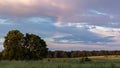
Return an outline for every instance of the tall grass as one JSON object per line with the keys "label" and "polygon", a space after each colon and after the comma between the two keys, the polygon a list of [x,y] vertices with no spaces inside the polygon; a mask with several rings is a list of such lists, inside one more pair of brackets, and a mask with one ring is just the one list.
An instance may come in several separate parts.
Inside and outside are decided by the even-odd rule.
{"label": "tall grass", "polygon": [[46,62],[32,61],[26,61],[28,62],[24,61],[10,61],[12,62],[6,61],[1,61],[0,64],[0,68],[120,68],[120,63],[107,63],[109,62],[105,63],[100,63],[94,62],[80,63],[74,63],[60,62],[54,63],[56,62]]}
{"label": "tall grass", "polygon": [[80,58],[73,58],[69,59],[71,58],[67,59],[69,58],[64,58],[60,59],[56,58],[57,59],[47,59],[40,61],[0,61],[0,68],[120,68],[120,60],[116,59],[111,59],[113,60],[109,59],[107,59],[103,58],[105,59],[100,58],[98,59],[96,58],[92,59],[92,61],[82,63]]}

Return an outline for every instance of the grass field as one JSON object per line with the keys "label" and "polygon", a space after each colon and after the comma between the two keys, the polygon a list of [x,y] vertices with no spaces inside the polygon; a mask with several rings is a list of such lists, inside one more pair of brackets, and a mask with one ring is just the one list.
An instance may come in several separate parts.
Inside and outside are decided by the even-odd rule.
{"label": "grass field", "polygon": [[41,61],[0,61],[0,68],[120,68],[120,56],[96,56],[98,57],[94,56],[96,57],[92,56],[94,57],[88,57],[92,59],[92,61],[86,62],[82,63],[84,62],[81,62],[81,58],[63,58],[57,59],[59,58],[49,59],[45,59]]}

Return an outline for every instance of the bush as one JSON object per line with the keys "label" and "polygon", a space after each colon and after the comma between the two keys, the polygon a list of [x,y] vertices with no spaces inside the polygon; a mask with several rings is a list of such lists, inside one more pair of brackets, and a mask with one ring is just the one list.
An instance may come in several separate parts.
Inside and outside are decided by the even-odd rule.
{"label": "bush", "polygon": [[92,60],[87,57],[85,57],[85,61],[90,61]]}
{"label": "bush", "polygon": [[81,62],[84,63],[89,61],[93,61],[87,57],[82,57]]}

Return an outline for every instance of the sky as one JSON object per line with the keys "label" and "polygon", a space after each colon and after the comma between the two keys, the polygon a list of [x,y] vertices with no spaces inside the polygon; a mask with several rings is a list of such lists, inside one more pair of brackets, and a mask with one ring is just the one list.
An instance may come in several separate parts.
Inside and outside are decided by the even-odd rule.
{"label": "sky", "polygon": [[4,38],[8,32],[8,31],[13,30],[19,30],[23,33],[32,33],[38,35],[43,39],[45,40],[47,45],[48,45],[49,50],[63,50],[67,51],[76,50],[120,50],[120,4],[120,0],[0,0],[0,50],[1,50],[5,49],[3,47]]}

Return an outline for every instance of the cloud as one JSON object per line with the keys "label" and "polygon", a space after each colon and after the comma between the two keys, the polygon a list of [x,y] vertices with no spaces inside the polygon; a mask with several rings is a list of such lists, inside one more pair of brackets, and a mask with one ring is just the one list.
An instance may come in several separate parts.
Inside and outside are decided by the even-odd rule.
{"label": "cloud", "polygon": [[3,45],[0,45],[0,50],[1,52],[4,48]]}
{"label": "cloud", "polygon": [[[97,45],[105,44],[111,42],[113,42],[116,41],[112,39],[117,35],[103,35],[101,34],[104,33],[109,34],[107,30],[109,29],[110,30],[109,28],[100,27],[103,28],[103,30],[99,29],[100,28],[99,26],[91,25],[90,25],[86,23],[60,23],[56,25],[55,23],[54,26],[55,26],[59,29],[57,31],[61,33],[70,34],[72,35],[62,36],[62,37],[58,35],[59,36],[55,38],[51,38],[54,39],[54,42],[61,43],[81,43],[79,44],[83,43],[87,45],[92,44],[99,44]],[[104,31],[105,28],[106,31]],[[110,33],[112,34],[112,32]],[[104,32],[101,32],[102,31]]]}
{"label": "cloud", "polygon": [[67,2],[65,1],[51,0],[53,1],[47,0],[42,1],[44,0],[16,0],[18,1],[14,0],[3,0],[5,1],[1,0],[0,1],[0,12],[3,16],[3,14],[5,15],[20,16],[52,16],[57,17],[61,15],[66,15],[67,11],[70,10],[72,11],[70,7],[73,7],[70,5],[72,5],[71,3],[67,3],[68,1]]}
{"label": "cloud", "polygon": [[5,48],[3,46],[4,38],[0,38],[0,51],[1,51]]}
{"label": "cloud", "polygon": [[38,17],[42,16],[47,17],[52,17],[56,18],[56,22],[57,24],[62,23],[70,23],[68,22],[75,23],[81,23],[85,22],[89,24],[101,26],[114,27],[120,27],[119,25],[111,24],[114,23],[119,24],[120,20],[119,19],[120,16],[118,15],[120,14],[119,3],[120,1],[108,0],[110,1],[98,0],[91,0],[93,1],[85,0],[74,0],[76,1],[70,0],[4,0],[0,0],[0,14],[2,17],[13,18],[11,17],[18,18],[23,17],[21,18],[28,17]]}
{"label": "cloud", "polygon": [[4,42],[4,38],[0,38],[0,43],[3,43]]}
{"label": "cloud", "polygon": [[50,24],[54,24],[52,23],[56,21],[56,18],[48,17],[30,17],[25,19],[22,21],[27,22],[37,24],[43,24],[45,23]]}
{"label": "cloud", "polygon": [[[86,36],[91,35],[91,38],[92,38],[92,35],[94,35],[94,36],[100,36],[100,37],[105,39],[106,38],[107,39],[107,38],[113,40],[113,39],[120,38],[119,36],[120,36],[120,29],[119,28],[113,28],[113,27],[103,27],[103,26],[96,26],[96,25],[91,25],[86,23],[59,23],[59,24],[57,24],[56,23],[54,24],[56,27],[59,27],[59,28],[73,28],[70,30],[75,29],[79,31],[76,31],[78,34],[80,30],[82,31],[81,33],[85,33],[85,34],[82,34]],[[73,33],[70,34],[73,34],[73,37],[75,34],[73,34],[73,33],[76,33],[74,32],[75,30],[72,31]],[[85,35],[85,34],[88,34],[88,35]],[[114,40],[114,41],[117,41],[117,40]],[[79,35],[78,36],[80,37]],[[96,37],[94,38],[95,39]],[[101,40],[103,40],[101,39]],[[86,33],[87,32],[87,33]],[[82,36],[83,37],[83,36]]]}
{"label": "cloud", "polygon": [[[55,40],[59,38],[63,38],[68,36],[72,36],[71,34],[67,34],[67,33],[59,33],[59,32],[54,33],[50,37],[46,37],[44,38],[46,41],[48,41],[48,42],[58,42],[58,41]],[[62,41],[61,42],[64,42],[65,40]],[[67,41],[67,40],[66,40]],[[59,42],[60,42],[60,41]]]}
{"label": "cloud", "polygon": [[94,10],[90,10],[90,12],[100,15],[102,15],[106,16],[108,14],[104,13]]}
{"label": "cloud", "polygon": [[[117,49],[120,39],[119,40],[120,32],[120,14],[120,10],[119,6],[120,1],[118,0],[93,0],[92,1],[88,0],[43,0],[0,0],[0,33],[3,33],[2,37],[10,30],[14,29],[18,29],[22,31],[24,33],[28,32],[30,33],[34,33],[41,36],[42,37],[48,42],[51,42],[51,46],[52,45],[58,46],[56,45],[58,44],[62,50],[62,46],[60,46],[60,44],[66,46],[70,45],[74,48],[77,49],[75,48],[83,47],[83,49],[92,49],[95,47],[99,49],[100,48],[107,48],[108,44],[116,49]],[[107,45],[107,46],[102,47],[102,46],[99,45]],[[73,47],[74,44],[78,46]],[[58,49],[60,48],[55,47]],[[110,42],[111,44],[111,45],[109,44]],[[2,38],[1,41],[2,43]],[[116,47],[113,46],[115,45]],[[93,44],[93,48],[92,46]]]}
{"label": "cloud", "polygon": [[[120,28],[110,28],[104,27],[96,26],[96,28],[92,29],[89,30],[92,32],[98,34],[103,37],[109,37],[109,39],[114,40],[114,42],[110,42],[106,44],[117,46],[115,45],[119,45],[120,37]],[[119,44],[116,44],[117,43]]]}
{"label": "cloud", "polygon": [[7,22],[10,20],[6,19],[0,19],[0,24],[3,25],[13,25],[13,23]]}
{"label": "cloud", "polygon": [[92,43],[92,45],[78,44],[73,44],[61,43],[63,44],[59,43],[55,43],[47,42],[48,46],[49,49],[50,47],[50,50],[63,50],[67,51],[76,50],[119,50],[120,47],[118,46],[114,47],[116,46],[112,46],[104,45],[106,46],[98,45],[94,44],[94,46]]}
{"label": "cloud", "polygon": [[95,28],[91,28],[90,31],[98,34],[102,36],[119,36],[120,34],[120,28],[113,28],[107,27],[95,26]]}

